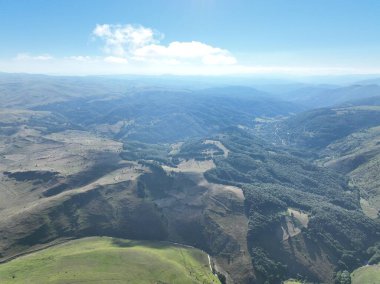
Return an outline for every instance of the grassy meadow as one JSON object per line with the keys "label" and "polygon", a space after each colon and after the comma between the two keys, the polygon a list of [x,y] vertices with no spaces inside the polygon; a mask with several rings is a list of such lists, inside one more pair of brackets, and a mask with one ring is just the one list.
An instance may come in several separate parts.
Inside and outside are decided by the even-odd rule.
{"label": "grassy meadow", "polygon": [[211,273],[207,255],[200,250],[171,244],[163,242],[136,241],[102,237],[91,237],[72,241],[23,256],[6,263],[0,265],[0,283],[82,283],[86,282],[91,283],[220,283],[216,276]]}
{"label": "grassy meadow", "polygon": [[380,283],[380,264],[375,265],[365,266],[364,266],[357,269],[351,274],[352,284],[375,284]]}

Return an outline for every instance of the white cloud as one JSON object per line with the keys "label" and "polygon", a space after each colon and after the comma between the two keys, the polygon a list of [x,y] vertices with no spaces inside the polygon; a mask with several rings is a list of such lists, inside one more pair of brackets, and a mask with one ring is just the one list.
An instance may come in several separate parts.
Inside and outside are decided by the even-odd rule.
{"label": "white cloud", "polygon": [[87,62],[93,60],[93,58],[89,56],[68,56],[70,57],[66,57],[66,59],[77,61],[83,62]]}
{"label": "white cloud", "polygon": [[20,53],[16,55],[15,59],[20,61],[25,60],[31,60],[44,61],[51,60],[54,58],[50,55],[48,54],[45,54],[33,56],[27,53]]}
{"label": "white cloud", "polygon": [[108,56],[104,58],[104,61],[109,63],[124,64],[128,63],[128,60],[127,59],[123,57]]}
{"label": "white cloud", "polygon": [[104,52],[116,56],[126,56],[129,50],[132,50],[156,42],[154,38],[155,34],[151,29],[142,26],[124,25],[112,25],[105,24],[101,25],[97,25],[93,31],[93,35],[97,36],[105,41]]}
{"label": "white cloud", "polygon": [[219,54],[210,54],[212,55],[208,55],[204,56],[202,60],[204,64],[211,65],[229,65],[236,64],[237,62],[235,58],[229,55]]}
{"label": "white cloud", "polygon": [[185,63],[211,65],[229,65],[236,64],[237,60],[231,55],[229,51],[200,42],[196,41],[182,42],[175,41],[165,45],[159,43],[163,36],[149,28],[141,26],[123,25],[111,25],[105,24],[103,25],[97,25],[93,31],[93,35],[97,36],[105,41],[105,45],[103,49],[106,54],[122,58],[126,58],[142,62],[148,62],[157,64],[170,62],[173,64]]}
{"label": "white cloud", "polygon": [[328,75],[371,74],[380,74],[380,68],[372,68],[364,66],[349,67],[349,66],[341,67],[289,65],[263,65],[259,66],[234,64],[235,65],[202,65],[186,64],[172,59],[165,61],[161,60],[153,63],[147,62],[133,62],[125,63],[126,58],[108,56],[106,57],[92,57],[86,61],[82,61],[74,57],[54,58],[50,60],[18,60],[10,59],[8,60],[0,59],[0,72],[15,72],[38,73],[61,75],[88,75],[125,74],[148,75],[160,75],[164,74],[183,75],[203,75],[207,76],[226,75],[253,75],[257,74],[264,75],[306,76],[313,75]]}
{"label": "white cloud", "polygon": [[198,60],[204,64],[210,65],[223,64],[234,64],[238,61],[226,50],[221,49],[199,42],[195,41],[187,42],[176,42],[178,41],[170,43],[168,46],[153,44],[144,46],[137,49],[133,51],[133,58],[140,60],[159,59],[163,59],[167,60],[172,59],[179,61],[189,61]]}
{"label": "white cloud", "polygon": [[163,35],[149,28],[132,25],[114,25],[104,24],[94,27],[92,35],[104,42],[103,50],[104,54],[91,56],[83,55],[60,57],[54,57],[48,54],[33,55],[29,53],[19,53],[16,57],[5,60],[0,58],[0,71],[7,72],[19,72],[80,75],[101,74],[134,74],[157,75],[164,74],[187,75],[242,75],[246,74],[303,75],[334,75],[357,74],[380,74],[379,62],[374,60],[369,64],[361,62],[353,62],[341,65],[332,64],[334,61],[322,60],[309,54],[303,56],[306,60],[299,60],[299,54],[280,54],[276,53],[260,54],[239,54],[240,58],[244,59],[245,65],[239,64],[232,53],[225,49],[197,41],[175,41],[163,43]]}

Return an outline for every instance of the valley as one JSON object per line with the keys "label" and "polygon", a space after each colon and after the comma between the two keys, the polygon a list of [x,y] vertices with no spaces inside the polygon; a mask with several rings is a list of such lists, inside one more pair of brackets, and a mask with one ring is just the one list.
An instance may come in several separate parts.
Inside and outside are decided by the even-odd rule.
{"label": "valley", "polygon": [[[131,282],[144,268],[147,283],[154,280],[166,283],[276,283],[291,279],[312,283],[344,283],[342,279],[366,263],[377,265],[380,256],[379,189],[379,139],[380,115],[376,87],[343,87],[333,92],[340,96],[322,108],[310,108],[322,95],[324,88],[307,93],[302,101],[264,92],[251,87],[174,88],[136,80],[79,78],[19,75],[0,75],[0,90],[2,105],[0,112],[0,279],[6,283],[23,283],[26,270],[34,271],[32,277],[47,277],[49,284],[64,281],[94,281],[99,278]],[[76,268],[76,261],[90,262],[80,276]],[[185,254],[186,263],[191,263],[191,267],[173,264],[180,263],[178,250]],[[42,267],[48,263],[51,271],[60,270],[56,279]],[[368,97],[358,97],[359,90],[368,90]],[[129,259],[129,249],[142,258]],[[219,279],[210,272],[207,253],[214,270]],[[57,267],[67,264],[68,276]],[[164,268],[173,273],[159,278]],[[159,262],[166,267],[149,267]],[[124,273],[126,267],[134,273]]]}

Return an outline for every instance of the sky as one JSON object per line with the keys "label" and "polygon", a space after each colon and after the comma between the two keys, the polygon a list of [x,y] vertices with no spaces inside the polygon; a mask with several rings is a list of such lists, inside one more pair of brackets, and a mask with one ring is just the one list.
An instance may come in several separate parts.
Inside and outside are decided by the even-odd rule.
{"label": "sky", "polygon": [[318,75],[380,74],[380,0],[185,0],[24,0],[0,0],[0,72],[18,72],[75,75],[110,74],[129,74],[222,75],[273,74]]}

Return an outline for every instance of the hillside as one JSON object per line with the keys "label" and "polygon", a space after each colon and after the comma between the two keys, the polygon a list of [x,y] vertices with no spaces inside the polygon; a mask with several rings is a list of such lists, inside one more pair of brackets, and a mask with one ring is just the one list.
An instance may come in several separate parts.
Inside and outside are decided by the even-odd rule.
{"label": "hillside", "polygon": [[135,85],[134,81],[124,80],[120,80],[104,77],[97,78],[95,77],[66,77],[39,75],[19,74],[14,74],[0,73],[0,101],[2,108],[30,108],[51,103],[63,102],[82,97],[95,97],[107,95],[117,96],[132,89]]}
{"label": "hillside", "polygon": [[329,107],[341,104],[347,101],[358,100],[376,96],[380,95],[380,84],[357,84],[343,87],[323,85],[318,86],[307,86],[281,94],[279,97],[285,100],[292,102],[297,103],[306,107],[310,109],[316,108]]}
{"label": "hillside", "polygon": [[316,109],[301,113],[286,120],[280,126],[280,136],[288,144],[311,149],[322,149],[335,141],[343,138],[355,132],[380,125],[380,106],[376,105],[353,105],[353,106]]}
{"label": "hillside", "polygon": [[[0,260],[6,261],[16,256],[71,238],[105,236],[137,240],[168,241],[192,246],[207,252],[211,257],[220,278],[227,283],[279,283],[290,278],[331,284],[338,275],[345,275],[370,260],[375,261],[378,255],[379,219],[375,217],[378,200],[378,181],[377,177],[379,110],[377,98],[349,102],[333,107],[302,112],[303,108],[251,88],[237,86],[202,89],[183,89],[124,82],[112,87],[108,85],[117,81],[99,80],[103,87],[93,94],[90,89],[81,97],[80,92],[93,78],[45,78],[48,82],[28,77],[32,86],[68,83],[79,92],[71,95],[57,87],[52,100],[45,98],[52,92],[23,93],[28,99],[23,106],[21,92],[15,92],[20,102],[14,103],[10,96],[2,98],[7,107],[0,110],[0,236]],[[12,88],[3,83],[2,87],[12,94]]]}
{"label": "hillside", "polygon": [[83,282],[100,283],[183,283],[220,283],[217,277],[213,275],[210,269],[211,265],[206,254],[194,248],[186,247],[163,242],[135,241],[101,237],[92,237],[72,241],[44,249],[15,259],[9,262],[0,265],[0,283],[75,283]]}
{"label": "hillside", "polygon": [[255,118],[263,116],[273,117],[290,114],[301,110],[298,106],[287,102],[275,100],[269,95],[250,88],[227,87],[223,88],[208,89],[200,91],[178,90],[165,90],[159,89],[147,91],[143,89],[134,91],[133,94],[126,94],[120,97],[105,96],[101,98],[95,97],[75,99],[66,102],[50,104],[32,108],[37,111],[50,111],[58,114],[66,118],[74,125],[118,140],[136,140],[147,143],[170,143],[194,137],[202,137],[216,133],[227,127],[239,125],[253,127]]}
{"label": "hillside", "polygon": [[306,155],[320,165],[331,168],[347,176],[350,180],[350,185],[358,188],[361,193],[361,205],[365,213],[372,218],[377,218],[380,209],[379,204],[379,183],[377,178],[379,169],[379,135],[380,117],[379,96],[365,99],[350,101],[335,107],[312,110],[298,114],[287,119],[271,123],[263,133],[263,135],[278,144],[287,145],[299,150],[300,148],[306,150]]}
{"label": "hillside", "polygon": [[379,283],[380,281],[380,265],[372,265],[370,266],[365,266],[357,269],[351,274],[352,284],[360,284],[365,283],[372,284]]}
{"label": "hillside", "polygon": [[380,284],[380,4],[380,0],[355,1],[249,0],[130,0],[0,1],[0,284],[80,284],[84,283],[171,284]]}
{"label": "hillside", "polygon": [[370,218],[377,218],[380,211],[380,183],[378,178],[378,174],[380,170],[380,126],[377,126],[353,133],[331,144],[322,151],[321,151],[318,163],[323,164],[324,166],[332,168],[344,173],[350,178],[350,183],[361,190],[361,204],[364,211]]}
{"label": "hillside", "polygon": [[348,186],[344,177],[331,170],[316,166],[283,150],[274,148],[258,138],[247,134],[240,130],[234,130],[220,138],[221,143],[230,151],[227,159],[215,159],[216,168],[206,172],[206,177],[213,182],[229,184],[242,187],[245,198],[245,211],[249,219],[248,244],[254,267],[263,278],[275,282],[284,277],[303,275],[310,281],[318,281],[328,282],[332,281],[334,270],[352,269],[369,257],[364,251],[378,240],[379,224],[370,220],[359,210],[360,206],[357,189]]}

